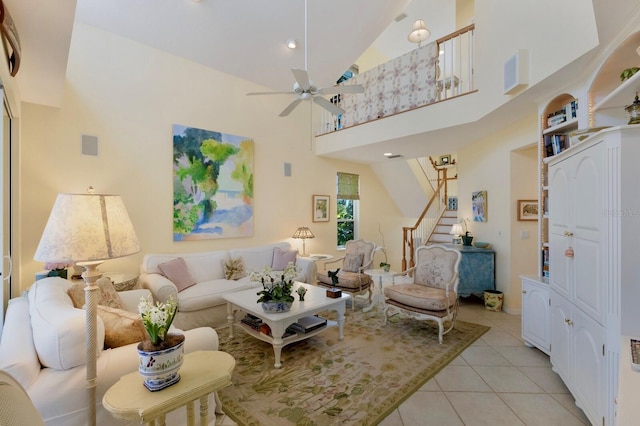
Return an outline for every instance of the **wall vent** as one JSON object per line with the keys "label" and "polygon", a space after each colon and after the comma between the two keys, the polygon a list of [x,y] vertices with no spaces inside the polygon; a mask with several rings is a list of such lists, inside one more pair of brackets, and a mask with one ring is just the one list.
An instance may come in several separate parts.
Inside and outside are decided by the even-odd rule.
{"label": "wall vent", "polygon": [[518,52],[507,60],[504,65],[504,94],[512,94],[528,84],[529,70],[529,57],[528,50],[524,49],[520,49]]}
{"label": "wall vent", "polygon": [[81,140],[81,151],[82,155],[98,156],[98,136],[82,135]]}

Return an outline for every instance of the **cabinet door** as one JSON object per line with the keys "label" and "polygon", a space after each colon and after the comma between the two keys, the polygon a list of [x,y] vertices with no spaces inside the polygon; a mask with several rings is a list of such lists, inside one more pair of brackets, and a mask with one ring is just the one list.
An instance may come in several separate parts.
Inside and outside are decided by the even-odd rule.
{"label": "cabinet door", "polygon": [[603,232],[603,157],[602,152],[603,146],[601,142],[587,149],[573,157],[573,175],[572,183],[573,219],[570,223],[570,231],[573,235],[570,239],[574,252],[572,271],[574,279],[573,294],[574,292],[574,304],[599,323],[604,325],[605,309],[605,287],[603,283],[601,251],[601,236]]}
{"label": "cabinet door", "polygon": [[549,278],[551,287],[566,298],[571,298],[570,285],[571,259],[565,256],[565,251],[570,245],[570,238],[565,234],[570,232],[571,198],[571,157],[549,167],[549,251],[550,273]]}
{"label": "cabinet door", "polygon": [[572,313],[572,330],[573,358],[572,366],[574,370],[572,392],[578,404],[593,424],[601,424],[606,411],[607,389],[605,381],[604,328],[599,324],[578,309],[574,309]]}
{"label": "cabinet door", "polygon": [[573,391],[571,369],[571,327],[569,323],[571,316],[571,308],[567,301],[552,290],[551,293],[551,312],[550,316],[551,322],[551,362],[554,370],[562,379],[570,390]]}
{"label": "cabinet door", "polygon": [[550,353],[550,315],[549,292],[548,287],[525,279],[522,279],[522,335],[525,342],[538,348],[547,354]]}

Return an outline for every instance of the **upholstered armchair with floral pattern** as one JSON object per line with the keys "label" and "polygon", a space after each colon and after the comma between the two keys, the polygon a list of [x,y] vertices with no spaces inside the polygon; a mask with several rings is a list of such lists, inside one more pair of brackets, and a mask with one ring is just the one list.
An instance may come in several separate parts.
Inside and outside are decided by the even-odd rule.
{"label": "upholstered armchair with floral pattern", "polygon": [[[458,271],[461,255],[460,251],[436,244],[425,246],[421,246],[416,249],[416,263],[414,267],[393,276],[393,285],[384,288],[385,300],[385,325],[390,315],[403,314],[418,320],[434,320],[439,327],[438,338],[441,345],[443,339],[443,335],[449,332],[455,325],[458,306],[458,297],[457,293],[459,281]],[[400,280],[400,275],[405,277],[402,284],[396,284],[396,280]],[[446,331],[444,328],[445,322],[449,323]]]}
{"label": "upholstered armchair with floral pattern", "polygon": [[[352,310],[355,310],[355,296],[368,292],[368,299],[370,304],[372,295],[371,286],[371,278],[363,272],[373,268],[373,259],[375,248],[375,243],[360,239],[347,241],[345,245],[345,255],[336,259],[325,262],[324,266],[324,270],[317,272],[317,285],[328,288],[337,288],[344,292],[349,293],[352,297]],[[338,282],[334,284],[333,280],[329,273],[334,271],[339,268],[337,275]]]}

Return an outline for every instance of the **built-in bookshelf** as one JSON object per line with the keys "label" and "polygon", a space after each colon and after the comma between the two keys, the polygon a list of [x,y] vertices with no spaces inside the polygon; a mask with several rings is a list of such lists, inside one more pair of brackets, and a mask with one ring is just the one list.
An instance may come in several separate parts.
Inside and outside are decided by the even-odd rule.
{"label": "built-in bookshelf", "polygon": [[540,275],[548,278],[550,269],[549,258],[548,219],[549,206],[548,197],[548,168],[545,159],[558,154],[569,148],[571,143],[570,132],[578,130],[578,110],[579,106],[578,99],[569,94],[561,94],[551,100],[541,114],[541,133],[539,145],[539,165],[540,169],[539,196],[539,231],[540,253],[539,261],[540,269]]}

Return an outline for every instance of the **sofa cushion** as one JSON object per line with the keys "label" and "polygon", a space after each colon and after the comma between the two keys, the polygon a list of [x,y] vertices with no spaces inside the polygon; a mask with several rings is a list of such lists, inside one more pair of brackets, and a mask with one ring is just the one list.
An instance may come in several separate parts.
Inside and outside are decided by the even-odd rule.
{"label": "sofa cushion", "polygon": [[298,250],[286,250],[276,246],[273,250],[273,257],[271,265],[272,270],[278,271],[282,271],[288,266],[289,262],[293,262],[294,265],[297,258]]}
{"label": "sofa cushion", "polygon": [[[182,312],[196,311],[218,305],[226,304],[221,295],[252,288],[256,288],[256,284],[249,281],[248,276],[237,281],[223,279],[201,282],[179,293],[179,311]],[[256,301],[258,297],[256,294]]]}
{"label": "sofa cushion", "polygon": [[142,320],[139,314],[109,307],[99,305],[97,312],[104,324],[105,330],[105,337],[104,342],[105,348],[114,348],[145,340],[147,336]]}
{"label": "sofa cushion", "polygon": [[346,254],[343,262],[343,266],[342,271],[345,272],[359,272],[360,269],[363,263],[364,255],[363,253],[350,253]]}
{"label": "sofa cushion", "polygon": [[[99,287],[97,294],[97,301],[98,305],[107,306],[118,309],[122,309],[123,307],[120,297],[109,277],[102,277],[96,281],[95,285]],[[73,303],[74,307],[82,309],[85,304],[85,283],[79,284],[72,284],[68,291],[67,291]]]}
{"label": "sofa cushion", "polygon": [[225,278],[229,280],[237,280],[246,276],[247,275],[245,270],[243,261],[242,257],[237,257],[239,258],[229,260],[224,263],[225,271]]}
{"label": "sofa cushion", "polygon": [[186,263],[189,271],[195,282],[201,282],[211,280],[224,278],[224,272],[223,261],[229,260],[229,252],[225,250],[214,251],[176,254],[148,254],[143,257],[141,268],[141,273],[161,273],[158,267],[159,264],[172,260],[178,257],[182,257]]}
{"label": "sofa cushion", "polygon": [[286,242],[263,246],[240,249],[233,249],[229,250],[229,253],[232,258],[242,257],[247,272],[260,272],[266,266],[271,266],[273,262],[273,256],[274,248],[278,247],[284,250],[288,250],[292,247]]}
{"label": "sofa cushion", "polygon": [[[75,308],[67,291],[72,284],[67,280],[57,277],[48,277],[36,281],[30,288],[28,293],[33,339],[40,362],[43,366],[61,370],[69,369],[86,363],[86,314],[84,310]],[[100,354],[104,345],[104,324],[98,317],[97,326],[97,354]]]}
{"label": "sofa cushion", "polygon": [[182,257],[179,257],[166,262],[159,264],[158,267],[162,274],[175,284],[178,292],[180,292],[196,283],[196,282],[190,273],[186,263]]}

